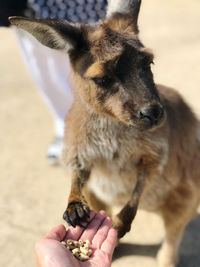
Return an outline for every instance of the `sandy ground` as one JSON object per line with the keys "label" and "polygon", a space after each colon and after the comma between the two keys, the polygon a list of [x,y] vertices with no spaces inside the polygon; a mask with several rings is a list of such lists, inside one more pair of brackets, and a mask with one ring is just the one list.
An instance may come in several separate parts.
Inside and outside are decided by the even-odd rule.
{"label": "sandy ground", "polygon": [[[46,149],[53,136],[53,124],[52,119],[38,92],[36,87],[24,65],[13,32],[9,29],[0,28],[0,35],[0,145],[1,149],[0,160],[0,256],[0,267],[31,267],[35,266],[34,254],[33,250],[35,242],[56,224],[63,223],[62,214],[65,208],[69,189],[69,182],[62,167],[49,167],[45,157]],[[196,113],[200,115],[200,62],[200,0],[168,0],[164,1],[156,0],[145,0],[143,4],[140,19],[141,36],[144,43],[153,49],[156,55],[154,71],[156,81],[176,88],[184,95]],[[120,266],[151,267],[156,266],[155,255],[163,236],[162,222],[155,215],[139,212],[133,225],[132,230],[122,241],[121,245],[117,248],[112,266],[115,267]],[[180,249],[180,262],[179,267],[200,267],[200,216],[187,227]]]}

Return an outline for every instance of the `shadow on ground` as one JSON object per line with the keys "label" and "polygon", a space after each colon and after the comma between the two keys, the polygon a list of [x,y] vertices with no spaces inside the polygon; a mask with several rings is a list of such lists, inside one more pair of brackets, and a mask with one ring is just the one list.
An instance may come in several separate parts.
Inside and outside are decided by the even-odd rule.
{"label": "shadow on ground", "polygon": [[[196,219],[190,222],[185,231],[183,237],[182,242],[181,242],[179,251],[180,259],[179,263],[176,267],[200,267],[200,214]],[[160,247],[160,244],[154,245],[142,245],[126,243],[121,243],[115,250],[113,258],[113,262],[118,259],[127,256],[135,255],[136,256],[144,256],[151,257],[155,258]]]}
{"label": "shadow on ground", "polygon": [[130,256],[134,254],[134,255],[141,256],[155,257],[159,248],[160,248],[160,245],[141,245],[126,243],[121,243],[123,244],[119,244],[117,248],[115,250],[113,257],[113,261],[114,261],[122,257],[126,256]]}

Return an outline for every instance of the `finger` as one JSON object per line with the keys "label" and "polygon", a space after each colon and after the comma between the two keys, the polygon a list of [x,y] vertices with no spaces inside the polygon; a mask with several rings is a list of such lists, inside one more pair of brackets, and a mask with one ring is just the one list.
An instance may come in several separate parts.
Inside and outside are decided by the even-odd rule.
{"label": "finger", "polygon": [[91,222],[90,222],[85,230],[82,234],[80,238],[83,240],[87,240],[87,239],[91,241],[92,241],[92,240],[98,229],[106,217],[106,215],[105,211],[100,211],[100,212],[96,214],[96,215]]}
{"label": "finger", "polygon": [[107,217],[107,219],[106,217],[96,233],[92,241],[93,246],[98,249],[102,247],[101,246],[103,242],[107,237],[108,233],[109,230],[112,225],[112,221],[111,219]]}
{"label": "finger", "polygon": [[66,229],[64,225],[59,225],[55,227],[46,234],[44,238],[49,239],[53,239],[58,241],[62,241],[64,238],[66,234]]}
{"label": "finger", "polygon": [[117,231],[115,229],[111,228],[108,232],[108,234],[105,240],[102,244],[101,249],[102,250],[108,255],[111,260],[113,253],[113,252],[115,248],[117,240]]}
{"label": "finger", "polygon": [[[76,240],[80,239],[81,234],[82,234],[86,227],[87,227],[88,223],[82,223],[84,227],[81,227],[77,225],[75,228],[71,227],[68,228],[66,235],[65,240],[72,239],[72,240]],[[95,216],[95,212],[94,211],[90,211],[90,219],[89,217],[88,222],[92,221]]]}

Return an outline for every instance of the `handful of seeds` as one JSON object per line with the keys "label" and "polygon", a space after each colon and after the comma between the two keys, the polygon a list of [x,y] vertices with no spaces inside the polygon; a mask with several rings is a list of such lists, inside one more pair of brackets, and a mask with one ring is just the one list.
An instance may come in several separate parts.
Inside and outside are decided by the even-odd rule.
{"label": "handful of seeds", "polygon": [[84,261],[88,260],[92,253],[92,249],[90,249],[90,242],[91,241],[87,240],[85,242],[81,240],[77,241],[72,240],[69,240],[65,241],[61,241],[62,244],[66,246],[78,260],[83,261]]}

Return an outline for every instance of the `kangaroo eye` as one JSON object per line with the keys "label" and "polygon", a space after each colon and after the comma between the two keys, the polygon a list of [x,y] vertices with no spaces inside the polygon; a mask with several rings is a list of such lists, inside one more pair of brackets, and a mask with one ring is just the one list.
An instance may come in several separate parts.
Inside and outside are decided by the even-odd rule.
{"label": "kangaroo eye", "polygon": [[112,81],[112,78],[109,76],[105,76],[101,78],[93,78],[93,80],[97,85],[101,87],[105,87],[110,85]]}

